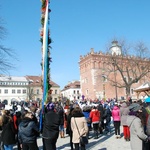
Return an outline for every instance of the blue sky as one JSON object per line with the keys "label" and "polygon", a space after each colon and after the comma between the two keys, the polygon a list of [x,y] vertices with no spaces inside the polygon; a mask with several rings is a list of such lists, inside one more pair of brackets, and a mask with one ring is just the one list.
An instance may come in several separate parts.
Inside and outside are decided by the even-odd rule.
{"label": "blue sky", "polygon": [[[113,0],[51,0],[50,6],[51,10],[50,17],[50,26],[52,42],[51,45],[51,52],[52,62],[50,67],[51,69],[51,79],[55,82],[60,85],[61,89],[70,81],[80,79],[79,70],[79,61],[80,55],[86,55],[92,47],[96,51],[106,51],[106,45],[114,38],[123,38],[130,42],[144,41],[147,46],[150,47],[150,21],[149,17],[150,13],[150,0]],[[14,0],[16,1],[8,0],[0,0],[0,16],[4,21],[4,25],[8,32],[7,36],[3,42],[4,45],[15,50],[19,61],[13,61],[17,69],[9,71],[10,75],[20,76],[31,75],[41,75],[41,69],[40,64],[42,55],[41,54],[40,31],[41,26],[40,22],[41,12],[40,13],[41,4],[40,0]]]}

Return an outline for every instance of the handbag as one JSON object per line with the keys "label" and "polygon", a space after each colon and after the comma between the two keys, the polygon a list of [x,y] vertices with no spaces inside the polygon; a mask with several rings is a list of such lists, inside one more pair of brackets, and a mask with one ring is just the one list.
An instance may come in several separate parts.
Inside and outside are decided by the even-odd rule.
{"label": "handbag", "polygon": [[80,139],[80,143],[81,145],[85,145],[88,144],[88,138],[85,136],[81,136],[76,122],[75,117],[74,120],[76,127],[77,128]]}

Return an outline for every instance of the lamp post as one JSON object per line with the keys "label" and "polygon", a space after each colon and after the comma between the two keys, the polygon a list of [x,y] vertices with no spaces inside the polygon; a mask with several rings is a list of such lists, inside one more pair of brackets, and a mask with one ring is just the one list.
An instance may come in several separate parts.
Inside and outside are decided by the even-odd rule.
{"label": "lamp post", "polygon": [[113,63],[114,69],[114,73],[115,85],[115,89],[116,101],[118,100],[117,85],[116,78],[116,76],[115,65]]}
{"label": "lamp post", "polygon": [[[121,52],[122,50],[120,45],[118,45],[118,41],[114,40],[113,42],[112,40],[112,46],[110,48],[111,54],[117,56],[121,55]],[[117,86],[116,77],[116,73],[115,68],[116,70],[115,65],[113,62],[112,64],[114,68],[113,67],[114,72],[115,86],[115,90],[116,100],[118,100]]]}
{"label": "lamp post", "polygon": [[103,78],[102,82],[103,80],[103,99],[105,99],[105,79],[106,79],[105,75],[102,75],[102,80]]}

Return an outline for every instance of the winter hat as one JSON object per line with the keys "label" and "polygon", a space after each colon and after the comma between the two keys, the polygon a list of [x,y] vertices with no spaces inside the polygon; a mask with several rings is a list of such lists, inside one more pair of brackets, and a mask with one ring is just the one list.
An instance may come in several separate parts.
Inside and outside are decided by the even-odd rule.
{"label": "winter hat", "polygon": [[136,103],[132,103],[129,107],[129,110],[135,112],[136,112],[141,109],[141,106],[140,105]]}
{"label": "winter hat", "polygon": [[49,102],[46,107],[48,111],[49,110],[54,110],[54,104],[51,102]]}

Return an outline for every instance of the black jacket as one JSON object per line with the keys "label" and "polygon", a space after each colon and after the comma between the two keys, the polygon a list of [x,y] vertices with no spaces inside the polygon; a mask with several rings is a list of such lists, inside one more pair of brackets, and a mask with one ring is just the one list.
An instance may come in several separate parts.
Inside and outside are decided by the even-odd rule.
{"label": "black jacket", "polygon": [[19,125],[19,127],[18,138],[20,143],[34,143],[36,141],[39,131],[39,129],[37,125],[32,119],[28,118],[24,118]]}
{"label": "black jacket", "polygon": [[42,134],[43,138],[50,139],[57,139],[59,134],[60,116],[59,118],[59,116],[56,112],[52,111],[50,111],[46,113],[44,119],[43,128],[43,132]]}
{"label": "black jacket", "polygon": [[9,117],[5,116],[3,118],[2,135],[1,133],[2,140],[4,145],[11,145],[16,143],[15,137],[16,133],[16,130],[15,130],[13,121],[10,121]]}

